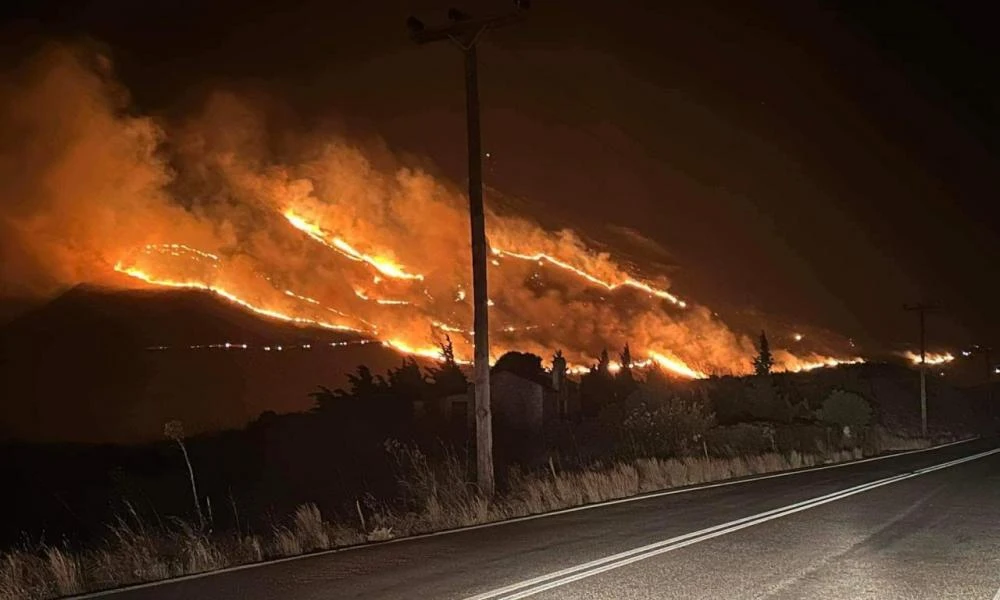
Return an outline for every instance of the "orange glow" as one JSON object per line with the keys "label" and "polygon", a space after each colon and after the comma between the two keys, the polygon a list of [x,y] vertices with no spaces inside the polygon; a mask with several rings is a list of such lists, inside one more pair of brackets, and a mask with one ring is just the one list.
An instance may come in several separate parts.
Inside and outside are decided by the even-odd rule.
{"label": "orange glow", "polygon": [[655,288],[648,284],[631,278],[627,278],[620,282],[610,282],[599,278],[581,269],[575,267],[564,261],[543,253],[529,254],[518,253],[493,247],[492,251],[494,255],[511,257],[542,264],[546,262],[572,273],[592,283],[603,287],[609,290],[614,290],[621,287],[631,287],[643,291],[660,298],[665,299],[683,309],[687,306],[685,302],[665,290]]}
{"label": "orange glow", "polygon": [[285,290],[284,293],[289,296],[315,305],[319,305],[320,303],[319,301],[313,298],[308,297],[297,294],[289,290]]}
{"label": "orange glow", "polygon": [[256,314],[283,321],[341,331],[359,332],[362,330],[343,325],[289,315],[284,313],[256,306],[240,298],[234,293],[225,289],[196,281],[182,281],[159,279],[140,269],[133,267],[124,267],[120,261],[114,267],[116,271],[151,284],[164,287],[201,290],[211,292]]}
{"label": "orange glow", "polygon": [[[925,364],[930,365],[938,365],[948,363],[954,360],[955,358],[952,354],[948,352],[943,353],[925,352]],[[918,366],[921,362],[920,354],[912,351],[907,351],[902,354],[913,364]]]}
{"label": "orange glow", "polygon": [[819,368],[828,368],[842,365],[861,364],[865,362],[862,358],[858,357],[843,359],[839,359],[831,357],[827,357],[820,360],[804,360],[785,365],[785,370],[792,372],[800,372],[813,370]]}
{"label": "orange glow", "polygon": [[[293,323],[344,331],[375,333],[381,328],[374,323],[323,305],[319,299],[287,289],[281,290],[283,295],[366,325],[367,330],[329,322],[313,315],[305,316],[248,301],[235,292],[227,285],[219,285],[195,278],[186,279],[155,276],[148,270],[119,261],[114,270],[151,284],[166,287],[206,290],[215,294],[258,315]],[[683,378],[707,378],[707,374],[692,367],[671,353],[646,350],[647,359],[634,361],[633,366],[637,370],[657,366]],[[142,251],[147,260],[162,256],[210,260],[214,270],[224,264],[219,256],[180,244],[147,245]],[[383,340],[384,345],[406,354],[432,359],[440,359],[440,347],[413,342],[411,337],[401,330],[391,338]],[[863,362],[860,358],[845,359],[815,356],[808,359],[800,359],[790,355],[779,366],[788,371],[803,371],[826,367]],[[373,298],[360,286],[353,289],[355,297],[378,305],[393,306],[412,305],[408,300]],[[429,325],[443,332],[473,336],[473,331],[441,321],[432,320]],[[506,326],[498,327],[504,334],[526,333],[538,329],[538,325]],[[472,364],[468,357],[472,352],[467,344],[455,348],[460,364]],[[570,363],[567,370],[572,374],[583,374],[590,370],[588,366]],[[496,355],[518,347],[515,340],[510,348],[494,341],[493,348]],[[618,285],[630,285],[639,289],[646,289],[627,282],[620,284],[599,283],[605,288],[612,289]],[[613,360],[608,366],[612,373],[620,371],[621,365]],[[313,233],[304,221],[297,228],[313,237]],[[565,263],[550,260],[544,255],[540,260],[562,267]],[[594,281],[593,277],[579,270],[585,280]],[[458,299],[464,299],[464,289],[458,288]],[[929,355],[928,362],[939,360],[936,355]],[[515,256],[522,259],[535,257]]]}
{"label": "orange glow", "polygon": [[679,375],[693,379],[703,379],[709,376],[704,373],[691,368],[679,360],[654,351],[650,351],[649,355],[659,366]]}
{"label": "orange glow", "polygon": [[295,213],[291,208],[282,213],[292,226],[308,235],[315,240],[338,251],[345,256],[353,260],[367,263],[387,277],[398,279],[417,280],[423,280],[424,276],[420,274],[409,274],[401,266],[386,258],[377,256],[372,256],[361,252],[339,237],[331,237],[320,227]]}
{"label": "orange glow", "polygon": [[379,299],[371,298],[363,289],[356,288],[354,291],[356,297],[366,301],[372,301],[381,305],[410,305],[411,303],[405,300],[383,299]]}
{"label": "orange glow", "polygon": [[[444,333],[453,333],[455,354],[465,361],[474,355],[467,331],[473,321],[468,201],[456,187],[405,156],[330,131],[282,132],[253,101],[234,94],[212,95],[201,112],[167,125],[121,103],[127,96],[104,68],[97,72],[73,50],[34,63],[35,76],[12,79],[11,100],[0,107],[0,121],[33,133],[22,168],[10,170],[8,188],[26,195],[0,217],[24,251],[4,259],[5,272],[19,279],[11,287],[50,295],[78,284],[146,285],[203,290],[257,315],[293,323],[346,331],[361,331],[398,350],[432,358]],[[628,342],[640,368],[649,361],[683,377],[703,377],[705,372],[750,373],[755,333],[731,329],[710,308],[678,299],[670,282],[614,257],[571,230],[572,222],[553,230],[507,210],[515,206],[543,208],[545,200],[493,204],[493,190],[484,211],[490,245],[490,321],[495,356],[514,349],[548,357],[558,347],[570,365],[588,364],[602,346],[614,351]],[[842,359],[809,352],[808,341],[793,342],[796,353],[773,347],[780,370],[841,363]],[[257,153],[269,147],[270,131],[287,141],[281,153]]]}
{"label": "orange glow", "polygon": [[465,334],[472,335],[475,333],[471,330],[467,331],[459,327],[451,325],[438,321],[434,321],[431,325],[443,331],[450,333],[460,333]]}
{"label": "orange glow", "polygon": [[[383,340],[383,345],[394,349],[402,353],[415,356],[437,360],[441,360],[441,348],[437,347],[420,347],[411,345],[403,340],[394,339]],[[456,357],[456,362],[460,364],[472,364],[468,361],[462,360]]]}

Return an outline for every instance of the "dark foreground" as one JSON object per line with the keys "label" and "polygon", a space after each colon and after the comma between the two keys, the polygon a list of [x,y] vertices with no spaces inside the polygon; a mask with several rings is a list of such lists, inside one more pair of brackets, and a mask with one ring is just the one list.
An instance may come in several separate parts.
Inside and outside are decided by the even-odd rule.
{"label": "dark foreground", "polygon": [[[401,599],[626,598],[773,598],[777,599],[952,598],[993,600],[1000,584],[1000,451],[933,471],[920,470],[997,449],[997,440],[978,440],[935,450],[840,467],[640,499],[492,527],[354,549],[113,593],[115,600],[250,599],[327,600],[349,598]],[[878,487],[857,488],[877,481]]]}

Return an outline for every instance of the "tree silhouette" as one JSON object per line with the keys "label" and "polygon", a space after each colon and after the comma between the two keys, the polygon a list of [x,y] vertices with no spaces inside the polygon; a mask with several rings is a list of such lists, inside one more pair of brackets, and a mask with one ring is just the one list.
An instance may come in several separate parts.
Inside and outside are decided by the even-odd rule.
{"label": "tree silhouette", "polygon": [[442,360],[440,364],[426,369],[428,382],[433,396],[440,397],[467,393],[469,381],[455,360],[453,345],[450,336],[445,335],[445,341],[440,344]]}
{"label": "tree silhouette", "polygon": [[753,367],[757,375],[769,375],[774,364],[773,356],[770,351],[766,334],[762,329],[759,339],[758,350],[758,354],[753,360]]}
{"label": "tree silhouette", "polygon": [[588,416],[596,416],[603,406],[615,401],[614,379],[610,372],[610,361],[607,349],[603,349],[596,364],[592,366],[589,372],[583,375],[580,382],[580,389],[581,405],[584,413]]}
{"label": "tree silhouette", "polygon": [[441,352],[441,357],[444,364],[454,365],[456,364],[453,345],[449,334],[445,334],[444,341],[439,344]]}
{"label": "tree silhouette", "polygon": [[394,369],[390,369],[387,373],[387,378],[390,389],[395,393],[401,393],[410,395],[415,397],[423,394],[425,384],[427,383],[426,378],[415,358],[407,357],[402,359],[401,365]]}
{"label": "tree silhouette", "polygon": [[620,355],[620,367],[615,376],[615,395],[617,399],[622,401],[635,391],[637,384],[632,370],[633,362],[629,345],[626,343]]}
{"label": "tree silhouette", "polygon": [[606,376],[610,375],[610,362],[608,352],[606,348],[603,348],[597,364],[591,370],[597,374]]}
{"label": "tree silhouette", "polygon": [[315,411],[339,428],[347,427],[341,433],[351,436],[359,433],[359,428],[376,427],[385,432],[397,432],[405,428],[412,416],[413,401],[425,399],[428,389],[428,383],[418,364],[411,358],[404,358],[399,368],[389,370],[386,377],[374,375],[366,365],[359,365],[354,373],[348,374],[348,389],[332,390],[324,386],[319,386],[319,391],[309,393],[316,403]]}
{"label": "tree silhouette", "polygon": [[324,386],[319,386],[320,391],[309,393],[316,403],[315,411],[325,412],[349,410],[349,406],[368,406],[375,403],[389,392],[389,385],[383,377],[372,373],[369,367],[365,365],[359,365],[356,369],[356,373],[348,374],[348,390],[341,389],[331,390]]}
{"label": "tree silhouette", "polygon": [[501,356],[492,368],[493,372],[509,372],[517,375],[525,379],[546,385],[548,381],[545,370],[542,366],[542,358],[536,354],[513,351],[509,351]]}

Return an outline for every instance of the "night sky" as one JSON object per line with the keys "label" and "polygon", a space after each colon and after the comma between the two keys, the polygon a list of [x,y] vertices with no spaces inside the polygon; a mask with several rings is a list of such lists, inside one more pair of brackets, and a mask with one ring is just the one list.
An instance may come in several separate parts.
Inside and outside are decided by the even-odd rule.
{"label": "night sky", "polygon": [[[919,300],[941,304],[945,312],[932,321],[932,340],[948,347],[1000,340],[995,294],[1000,243],[997,45],[985,4],[892,2],[655,2],[536,1],[525,24],[492,33],[480,50],[486,184],[522,201],[520,208],[550,227],[570,227],[669,271],[679,294],[724,311],[760,311],[881,345],[916,344],[916,319],[901,306]],[[459,183],[465,176],[464,105],[461,56],[445,44],[418,48],[407,39],[404,21],[412,13],[431,21],[442,18],[443,1],[140,2],[107,0],[66,2],[11,2],[4,9],[5,66],[44,37],[85,38],[108,49],[138,111],[169,117],[190,111],[212,89],[231,88],[269,99],[296,128],[330,120],[356,137],[377,138]],[[508,9],[508,2],[454,2],[473,14]]]}

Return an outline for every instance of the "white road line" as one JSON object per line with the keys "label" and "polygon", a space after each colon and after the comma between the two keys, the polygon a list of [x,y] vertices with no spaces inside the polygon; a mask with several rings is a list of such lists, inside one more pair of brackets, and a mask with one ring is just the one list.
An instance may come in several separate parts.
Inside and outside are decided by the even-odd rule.
{"label": "white road line", "polygon": [[996,593],[993,597],[993,600],[1000,600],[1000,589],[998,589]]}
{"label": "white road line", "polygon": [[[792,514],[810,509],[873,489],[995,454],[1000,453],[1000,448],[972,455],[839,491],[707,528],[578,565],[472,596],[464,600],[518,600],[589,577],[697,543]],[[994,599],[1000,600],[1000,590]]]}
{"label": "white road line", "polygon": [[81,600],[113,595],[118,593],[160,586],[195,579],[332,554],[367,549],[380,546],[460,533],[556,516],[591,509],[708,489],[737,485],[763,480],[844,467],[931,451],[978,440],[979,436],[934,446],[844,462],[756,476],[648,493],[612,500],[481,524],[421,534],[379,542],[339,548],[246,564],[155,581],[142,583],[70,597],[66,600]]}

